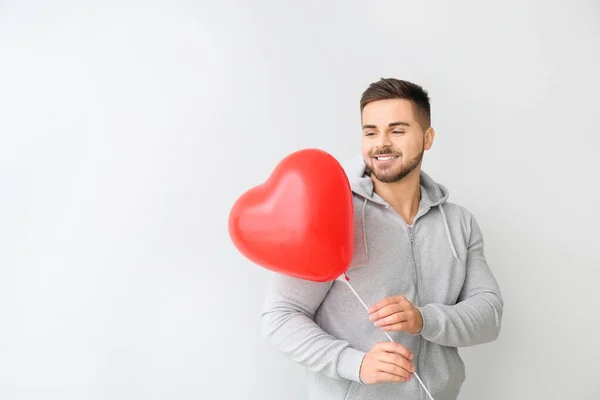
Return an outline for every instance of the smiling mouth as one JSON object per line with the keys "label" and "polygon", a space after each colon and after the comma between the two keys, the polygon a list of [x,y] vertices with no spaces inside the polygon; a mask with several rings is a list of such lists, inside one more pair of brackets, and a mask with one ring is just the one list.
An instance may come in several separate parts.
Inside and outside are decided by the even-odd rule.
{"label": "smiling mouth", "polygon": [[383,155],[379,155],[372,157],[379,161],[389,161],[398,158],[398,156],[396,155],[389,154],[385,154]]}

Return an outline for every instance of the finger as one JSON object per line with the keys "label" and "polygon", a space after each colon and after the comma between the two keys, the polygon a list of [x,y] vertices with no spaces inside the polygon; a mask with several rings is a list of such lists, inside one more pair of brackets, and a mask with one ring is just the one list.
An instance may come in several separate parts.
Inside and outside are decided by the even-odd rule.
{"label": "finger", "polygon": [[369,319],[374,322],[382,318],[384,318],[392,315],[396,313],[401,312],[405,309],[404,308],[401,303],[394,303],[386,306],[373,313],[370,314]]}
{"label": "finger", "polygon": [[414,359],[413,358],[413,353],[403,346],[398,343],[392,342],[382,342],[377,345],[377,348],[380,350],[391,353],[396,353],[410,360]]}
{"label": "finger", "polygon": [[383,327],[408,321],[408,316],[406,312],[396,312],[386,317],[379,319],[374,322],[375,327]]}
{"label": "finger", "polygon": [[406,381],[412,376],[411,372],[394,364],[382,362],[378,366],[379,371],[393,375],[402,379]]}
{"label": "finger", "polygon": [[407,299],[403,296],[399,295],[400,296],[391,296],[383,299],[379,301],[369,308],[369,313],[371,314],[391,304],[402,303]]}
{"label": "finger", "polygon": [[406,358],[402,356],[395,353],[390,353],[382,352],[377,355],[376,359],[381,362],[391,364],[405,370],[407,374],[414,373],[416,369],[413,363]]}
{"label": "finger", "polygon": [[387,372],[379,371],[376,374],[376,383],[389,382],[407,382],[411,379],[407,379]]}
{"label": "finger", "polygon": [[407,324],[405,323],[397,323],[399,324],[394,324],[385,326],[380,328],[385,332],[404,332],[404,331],[408,332],[409,328]]}

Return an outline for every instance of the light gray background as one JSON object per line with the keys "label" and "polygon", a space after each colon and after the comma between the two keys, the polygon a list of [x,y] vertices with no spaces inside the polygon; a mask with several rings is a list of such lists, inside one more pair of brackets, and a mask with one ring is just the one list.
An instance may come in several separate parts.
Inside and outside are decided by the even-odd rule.
{"label": "light gray background", "polygon": [[300,148],[316,147],[329,151],[346,165],[360,154],[358,99],[370,81],[389,76],[413,80],[430,91],[437,137],[433,148],[426,156],[424,170],[449,188],[452,200],[472,210],[485,233],[487,257],[501,285],[506,301],[503,329],[497,343],[462,350],[469,374],[460,399],[600,399],[599,303],[597,294],[600,260],[598,194],[598,93],[600,89],[600,4],[596,1],[363,1],[187,1],[44,2],[0,1],[0,398],[20,400],[143,399],[305,399],[303,370],[269,348],[260,337],[259,315],[269,273],[245,260],[229,242],[226,221],[231,205],[242,192],[263,181],[282,157]]}

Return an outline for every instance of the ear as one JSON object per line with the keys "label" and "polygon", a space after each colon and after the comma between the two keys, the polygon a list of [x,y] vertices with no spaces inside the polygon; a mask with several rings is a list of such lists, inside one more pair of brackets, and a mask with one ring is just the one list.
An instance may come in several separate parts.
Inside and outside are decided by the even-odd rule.
{"label": "ear", "polygon": [[427,129],[427,130],[424,134],[424,146],[425,150],[429,150],[432,146],[434,141],[435,135],[435,131],[433,127],[431,127]]}

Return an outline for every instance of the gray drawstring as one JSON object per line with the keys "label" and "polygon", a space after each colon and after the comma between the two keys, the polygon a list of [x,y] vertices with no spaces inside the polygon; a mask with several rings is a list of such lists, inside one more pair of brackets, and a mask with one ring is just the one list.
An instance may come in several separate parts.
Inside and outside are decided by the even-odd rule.
{"label": "gray drawstring", "polygon": [[367,262],[369,258],[366,233],[365,216],[365,209],[367,202],[366,198],[365,197],[363,204],[361,216],[362,216],[362,222],[363,238],[365,251]]}
{"label": "gray drawstring", "polygon": [[452,240],[447,220],[445,212],[441,203],[440,205],[438,206],[440,210],[446,233],[451,249],[453,255],[456,260],[461,264],[462,264],[458,256]]}

